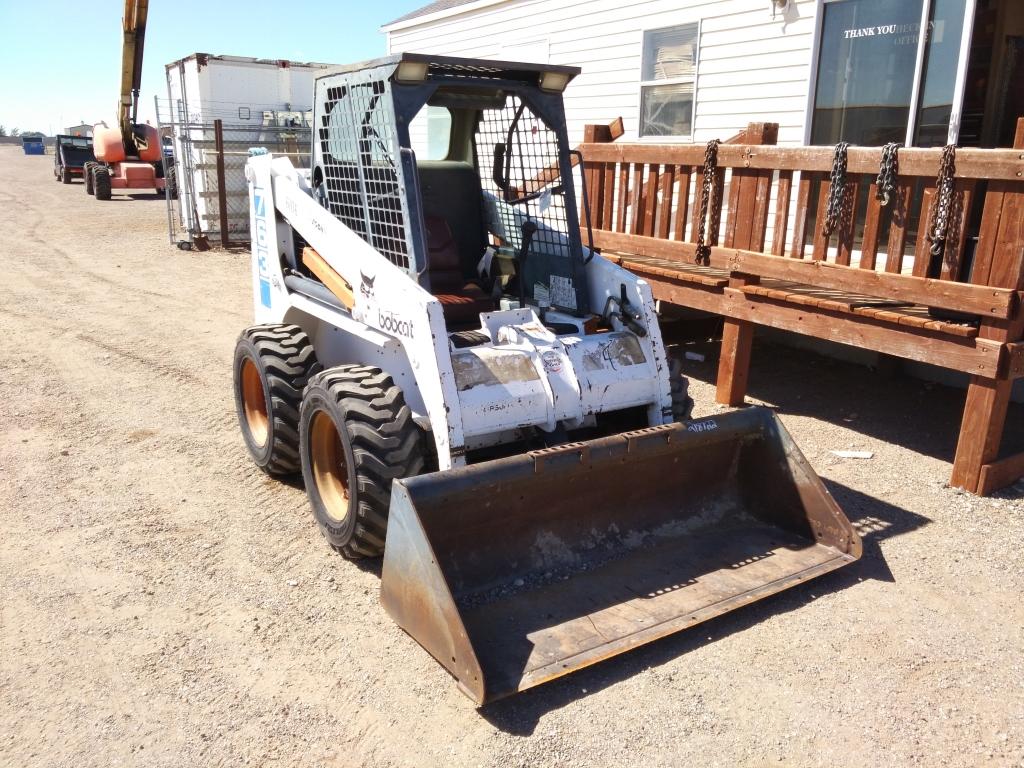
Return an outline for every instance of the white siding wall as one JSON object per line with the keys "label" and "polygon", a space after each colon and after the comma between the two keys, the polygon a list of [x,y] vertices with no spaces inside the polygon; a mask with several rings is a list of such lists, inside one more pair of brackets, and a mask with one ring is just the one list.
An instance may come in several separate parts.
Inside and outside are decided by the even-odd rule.
{"label": "white siding wall", "polygon": [[779,122],[779,143],[799,144],[803,141],[817,0],[798,0],[773,20],[768,0],[644,0],[627,4],[617,0],[510,0],[502,3],[388,32],[388,52],[410,51],[457,56],[515,59],[522,50],[542,51],[546,42],[549,63],[582,66],[583,72],[568,88],[565,99],[571,141],[581,140],[585,123],[607,123],[620,115],[624,120],[627,141],[638,136],[642,39],[644,30],[701,21],[700,57],[697,80],[696,115],[693,140],[726,139],[754,121]]}

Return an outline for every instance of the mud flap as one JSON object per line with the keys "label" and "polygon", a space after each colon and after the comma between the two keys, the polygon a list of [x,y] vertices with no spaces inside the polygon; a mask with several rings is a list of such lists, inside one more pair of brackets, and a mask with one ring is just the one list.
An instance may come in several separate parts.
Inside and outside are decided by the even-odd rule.
{"label": "mud flap", "polygon": [[463,692],[480,704],[518,692],[722,614],[855,561],[861,554],[860,538],[773,413],[765,409],[750,409],[687,424],[670,424],[394,482],[382,578],[382,602],[389,614],[457,679]]}

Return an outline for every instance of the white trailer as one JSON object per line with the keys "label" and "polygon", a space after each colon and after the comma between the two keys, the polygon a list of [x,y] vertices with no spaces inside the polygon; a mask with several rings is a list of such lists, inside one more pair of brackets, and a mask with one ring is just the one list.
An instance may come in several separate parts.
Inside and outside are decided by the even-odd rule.
{"label": "white trailer", "polygon": [[165,137],[165,158],[168,176],[174,180],[169,191],[169,228],[172,240],[183,248],[212,239],[245,244],[249,239],[248,199],[244,171],[248,148],[260,145],[275,153],[289,156],[297,167],[309,166],[311,105],[314,77],[330,64],[195,53],[166,65],[167,102],[157,101],[157,113]]}

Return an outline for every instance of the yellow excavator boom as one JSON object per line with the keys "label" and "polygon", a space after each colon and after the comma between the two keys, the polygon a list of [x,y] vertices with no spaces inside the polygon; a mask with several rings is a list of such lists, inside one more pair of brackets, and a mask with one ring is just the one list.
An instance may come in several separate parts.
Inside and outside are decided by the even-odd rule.
{"label": "yellow excavator boom", "polygon": [[142,70],[146,24],[148,13],[148,0],[125,0],[123,23],[122,71],[120,97],[118,107],[118,124],[125,142],[135,142],[133,127],[136,121]]}

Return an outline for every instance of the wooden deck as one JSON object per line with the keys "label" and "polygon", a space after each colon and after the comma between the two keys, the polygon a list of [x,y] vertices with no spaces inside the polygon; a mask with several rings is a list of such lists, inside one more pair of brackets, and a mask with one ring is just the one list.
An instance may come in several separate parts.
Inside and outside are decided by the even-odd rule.
{"label": "wooden deck", "polygon": [[697,265],[704,145],[616,144],[601,126],[590,126],[582,149],[591,217],[589,232],[581,215],[581,232],[602,254],[648,280],[657,299],[724,316],[724,328],[718,380],[718,401],[735,406],[744,402],[754,326],[772,327],[964,372],[971,375],[951,483],[982,495],[1024,476],[1024,455],[999,458],[999,448],[1013,379],[1024,376],[1024,175],[1024,120],[1019,122],[1015,150],[957,150],[947,239],[940,259],[932,258],[929,227],[942,149],[900,149],[897,184],[888,207],[876,200],[875,181],[881,158],[881,148],[850,148],[847,158],[846,203],[830,237],[822,225],[829,193],[832,147],[775,147],[777,125],[755,124],[719,148],[712,186],[716,192],[705,223],[709,265]]}

